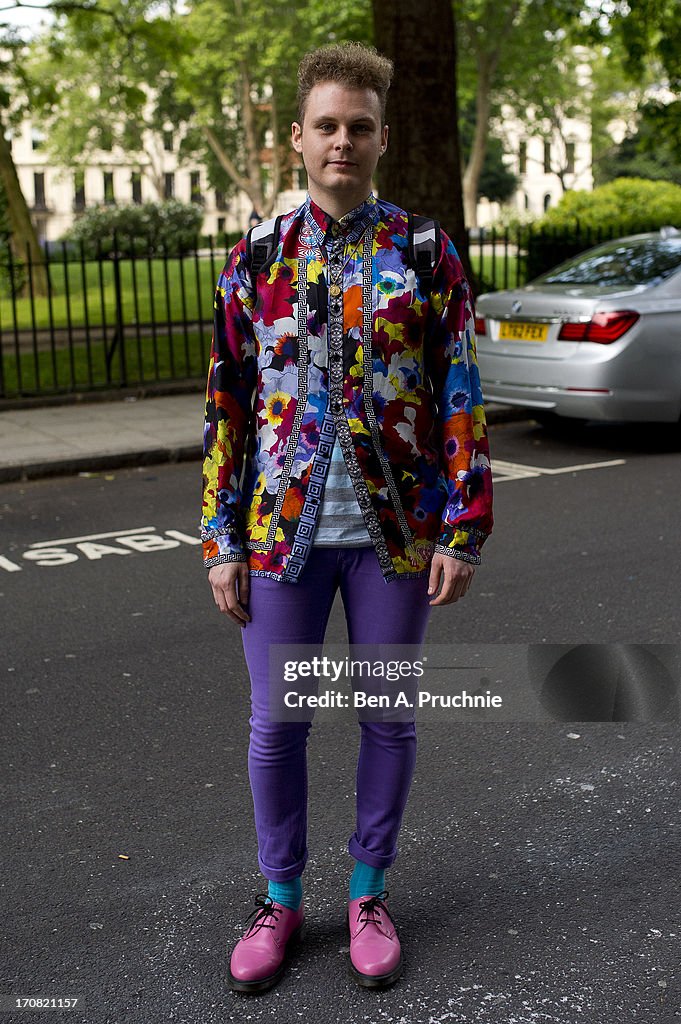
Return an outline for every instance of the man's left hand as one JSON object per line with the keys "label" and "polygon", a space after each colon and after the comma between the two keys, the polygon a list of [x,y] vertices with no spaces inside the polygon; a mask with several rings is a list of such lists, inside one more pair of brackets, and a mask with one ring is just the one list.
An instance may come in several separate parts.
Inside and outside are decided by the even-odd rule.
{"label": "man's left hand", "polygon": [[428,589],[428,594],[435,594],[442,583],[442,588],[438,596],[429,602],[430,606],[443,605],[455,602],[466,594],[471,585],[475,569],[474,565],[466,561],[450,556],[435,553],[432,558]]}

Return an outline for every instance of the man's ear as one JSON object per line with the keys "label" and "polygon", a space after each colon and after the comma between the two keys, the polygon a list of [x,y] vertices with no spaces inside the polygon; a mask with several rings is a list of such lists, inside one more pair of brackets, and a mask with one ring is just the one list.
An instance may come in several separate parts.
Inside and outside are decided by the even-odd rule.
{"label": "man's ear", "polygon": [[381,149],[380,152],[382,156],[387,149],[389,132],[389,127],[387,124],[383,126],[382,131]]}
{"label": "man's ear", "polygon": [[298,153],[302,153],[302,126],[297,122],[293,122],[291,128],[291,138],[293,149]]}

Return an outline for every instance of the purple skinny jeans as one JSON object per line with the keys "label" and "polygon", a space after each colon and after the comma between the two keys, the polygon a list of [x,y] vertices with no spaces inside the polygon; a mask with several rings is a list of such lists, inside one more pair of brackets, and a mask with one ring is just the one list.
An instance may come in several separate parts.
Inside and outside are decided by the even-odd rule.
{"label": "purple skinny jeans", "polygon": [[[322,644],[336,590],[341,590],[350,644],[422,644],[430,612],[427,577],[385,583],[373,547],[360,547],[313,547],[300,579],[294,584],[279,582],[266,577],[250,577],[249,622],[242,629],[244,652],[251,679],[251,707],[248,767],[253,800],[260,870],[267,879],[284,882],[302,874],[307,860],[307,739],[312,723],[268,721],[269,644]],[[397,857],[397,839],[413,776],[416,757],[416,728],[412,722],[362,722],[356,780],[356,830],[348,842],[349,855],[375,868],[388,868]]]}

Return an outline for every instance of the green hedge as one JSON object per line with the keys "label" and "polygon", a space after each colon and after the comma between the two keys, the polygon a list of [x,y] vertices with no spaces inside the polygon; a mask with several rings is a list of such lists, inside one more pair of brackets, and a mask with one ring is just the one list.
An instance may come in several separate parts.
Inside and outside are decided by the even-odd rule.
{"label": "green hedge", "polygon": [[531,280],[562,262],[604,241],[633,234],[657,230],[667,224],[681,228],[681,187],[670,182],[631,178],[621,178],[588,192],[580,191],[567,192],[558,205],[547,212],[541,220],[532,225],[525,236],[527,252],[526,280]]}
{"label": "green hedge", "polygon": [[203,220],[203,208],[196,204],[184,204],[174,199],[159,203],[151,202],[126,206],[103,206],[88,209],[64,236],[63,240],[74,245],[75,251],[80,252],[81,242],[86,258],[96,258],[98,254],[107,255],[115,249],[123,256],[140,255],[180,255],[190,251],[195,247]]}
{"label": "green hedge", "polygon": [[665,181],[656,181],[637,178],[619,178],[595,189],[591,192],[579,191],[568,191],[554,208],[550,209],[535,226],[539,229],[555,229],[562,232],[567,231],[615,232],[620,236],[658,229],[666,225],[671,225],[681,228],[681,186]]}

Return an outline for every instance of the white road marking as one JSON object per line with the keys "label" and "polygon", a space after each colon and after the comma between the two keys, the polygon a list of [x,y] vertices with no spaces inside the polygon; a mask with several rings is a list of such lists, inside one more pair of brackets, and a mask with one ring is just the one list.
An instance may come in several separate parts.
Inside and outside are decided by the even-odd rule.
{"label": "white road marking", "polygon": [[[127,555],[133,552],[143,554],[175,548],[183,544],[193,546],[202,544],[200,538],[175,530],[158,531],[153,525],[133,529],[112,531],[82,536],[32,543],[22,554],[23,559],[43,567],[56,566],[73,563],[84,557],[91,561],[98,561],[105,555]],[[511,480],[525,479],[545,475],[554,475],[625,465],[626,459],[618,459],[552,468],[535,466],[497,459],[492,459],[493,480],[495,484]],[[0,570],[13,573],[22,571],[22,566],[0,554]],[[123,547],[94,543],[106,539],[118,539]],[[78,553],[66,550],[69,545],[75,546]]]}
{"label": "white road marking", "polygon": [[62,546],[66,544],[71,544],[125,536],[136,534],[154,532],[156,528],[151,526],[134,529],[115,531],[90,535],[40,542],[29,545],[30,548],[43,548],[54,545]]}
{"label": "white road marking", "polygon": [[[81,537],[74,537],[35,543],[31,545],[21,553],[21,557],[28,562],[43,567],[53,567],[70,564],[78,561],[83,557],[90,561],[100,561],[104,556],[115,555],[128,555],[132,553],[147,553],[178,548],[182,545],[196,546],[202,543],[199,538],[178,530],[158,531],[154,526],[146,526],[135,529],[113,531]],[[0,554],[0,570],[13,573],[21,571],[25,567]],[[103,539],[117,539],[121,546],[99,543]]]}
{"label": "white road marking", "polygon": [[540,467],[501,460],[492,458],[492,465],[493,481],[498,483],[510,480],[520,479],[545,475],[556,475],[586,470],[604,468],[626,464],[626,459],[607,460],[583,464],[577,464],[558,468]]}
{"label": "white road marking", "polygon": [[13,562],[4,556],[0,556],[0,568],[1,568],[9,572],[14,572],[21,571],[22,567]]}

